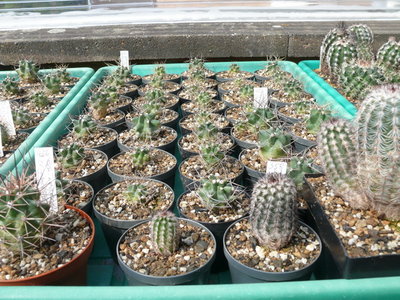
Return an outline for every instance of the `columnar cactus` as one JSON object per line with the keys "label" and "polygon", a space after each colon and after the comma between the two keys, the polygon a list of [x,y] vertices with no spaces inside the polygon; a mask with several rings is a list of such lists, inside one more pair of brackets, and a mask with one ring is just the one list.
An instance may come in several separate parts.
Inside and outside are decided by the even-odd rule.
{"label": "columnar cactus", "polygon": [[23,60],[19,62],[19,66],[16,70],[16,71],[20,78],[21,82],[28,83],[34,83],[38,81],[38,72],[39,68],[36,64],[31,61],[27,60]]}
{"label": "columnar cactus", "polygon": [[62,90],[61,82],[61,78],[56,74],[50,74],[46,76],[45,76],[42,81],[47,93],[51,95],[54,95],[60,93]]}
{"label": "columnar cactus", "polygon": [[268,248],[277,250],[286,246],[290,241],[297,229],[297,192],[295,183],[285,175],[274,173],[265,176],[258,181],[254,187],[251,199],[250,216],[250,223],[253,236],[257,238],[258,242],[263,246]]}
{"label": "columnar cactus", "polygon": [[95,131],[98,126],[97,125],[90,117],[86,116],[79,119],[73,120],[72,119],[73,129],[73,135],[79,139],[85,138],[87,137]]}
{"label": "columnar cactus", "polygon": [[49,98],[44,92],[40,91],[37,92],[30,96],[30,99],[37,107],[42,108],[49,106],[51,102]]}
{"label": "columnar cactus", "polygon": [[349,37],[355,44],[358,52],[357,57],[362,60],[366,60],[369,61],[374,59],[374,55],[372,49],[372,44],[374,40],[374,36],[372,31],[367,25],[363,24],[354,24],[347,28],[347,32],[349,33]]}
{"label": "columnar cactus", "polygon": [[326,63],[326,56],[329,50],[329,49],[333,43],[339,40],[341,40],[347,37],[347,30],[346,32],[344,23],[342,23],[338,25],[340,26],[334,28],[327,33],[322,42],[320,53],[320,58],[321,70],[324,74],[328,72],[328,66]]}
{"label": "columnar cactus", "polygon": [[149,194],[146,186],[142,184],[136,183],[129,185],[126,190],[123,194],[125,199],[129,202],[134,203],[145,203]]}
{"label": "columnar cactus", "polygon": [[8,77],[2,81],[2,88],[5,93],[10,96],[20,95],[22,93],[22,89],[19,88],[18,81],[13,79],[9,77]]}
{"label": "columnar cactus", "polygon": [[259,149],[262,160],[267,161],[271,159],[274,159],[288,156],[291,150],[291,146],[292,140],[290,135],[286,133],[281,129],[277,128],[271,128],[269,129],[260,131],[258,136],[259,142]]}
{"label": "columnar cactus", "polygon": [[160,65],[158,66],[154,69],[154,74],[158,77],[159,77],[163,78],[166,73],[166,71],[165,66]]}
{"label": "columnar cactus", "polygon": [[351,63],[343,65],[342,71],[338,74],[338,83],[340,84],[344,94],[348,97],[355,99],[363,100],[372,87],[383,84],[386,80],[384,75],[380,68],[377,67],[374,63],[370,62],[363,61],[359,61],[356,63]]}
{"label": "columnar cactus", "polygon": [[143,114],[139,116],[132,119],[132,128],[131,130],[137,134],[141,139],[147,139],[151,138],[154,134],[156,132],[161,128],[161,124],[159,120],[157,120],[155,114]]}
{"label": "columnar cactus", "polygon": [[11,175],[11,177],[0,185],[0,244],[4,247],[16,254],[24,255],[29,254],[35,249],[40,246],[40,242],[43,240],[43,236],[47,226],[46,221],[48,218],[50,209],[49,204],[39,202],[40,192],[35,183],[35,177],[22,174],[19,175]]}
{"label": "columnar cactus", "polygon": [[235,188],[231,182],[225,180],[219,179],[213,176],[206,179],[201,180],[201,184],[199,188],[198,188],[196,192],[199,197],[204,205],[210,210],[217,208],[221,208],[229,206],[229,202],[230,203],[235,200]]}
{"label": "columnar cactus", "polygon": [[179,245],[179,236],[178,221],[174,214],[168,211],[164,211],[155,215],[151,221],[151,240],[154,248],[156,252],[162,255],[167,256],[171,255],[178,249]]}
{"label": "columnar cactus", "polygon": [[149,149],[145,148],[137,148],[132,152],[131,157],[131,161],[133,166],[136,167],[142,167],[146,165],[146,163],[150,161],[150,157],[149,153],[150,153]]}
{"label": "columnar cactus", "polygon": [[58,155],[58,159],[60,162],[62,167],[66,169],[78,166],[80,164],[84,161],[85,158],[84,153],[84,149],[78,145],[74,143],[59,151]]}
{"label": "columnar cactus", "polygon": [[199,107],[203,108],[204,110],[209,106],[212,101],[212,98],[210,94],[206,92],[202,91],[203,92],[200,92],[194,100],[197,104],[198,102]]}
{"label": "columnar cactus", "polygon": [[332,79],[336,80],[337,77],[340,72],[342,67],[345,63],[349,63],[353,60],[357,58],[357,50],[355,45],[349,40],[336,40],[330,47],[328,53],[327,51],[326,60],[327,64],[329,73]]}
{"label": "columnar cactus", "polygon": [[377,53],[377,63],[381,66],[386,69],[397,71],[400,71],[400,42],[396,41],[394,37],[390,37],[389,40],[380,47]]}

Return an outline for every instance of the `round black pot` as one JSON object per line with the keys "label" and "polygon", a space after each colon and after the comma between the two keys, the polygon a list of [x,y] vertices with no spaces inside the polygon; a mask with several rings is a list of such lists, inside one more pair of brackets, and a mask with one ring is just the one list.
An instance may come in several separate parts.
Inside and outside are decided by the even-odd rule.
{"label": "round black pot", "polygon": [[280,119],[286,123],[290,125],[293,125],[294,124],[302,121],[302,119],[298,119],[296,118],[290,117],[284,114],[278,112],[278,115],[279,119]]}
{"label": "round black pot", "polygon": [[232,127],[230,131],[230,134],[232,138],[233,138],[235,142],[238,146],[240,151],[243,151],[245,149],[253,148],[257,146],[257,144],[255,143],[247,142],[239,139],[235,137],[233,133],[234,127]]}
{"label": "round black pot", "polygon": [[[235,223],[240,221],[241,219],[231,225],[226,231],[223,238],[223,248],[225,256],[228,262],[229,267],[232,280],[232,283],[251,283],[272,282],[283,281],[304,280],[308,280],[310,277],[321,253],[321,251],[318,256],[311,264],[304,268],[295,271],[285,272],[267,272],[251,268],[241,263],[232,257],[228,251],[225,243],[227,232],[233,227]],[[300,224],[309,228],[318,238],[321,247],[322,247],[322,243],[319,237],[313,229],[309,226],[303,222],[299,221],[299,225]]]}
{"label": "round black pot", "polygon": [[[175,159],[175,163],[174,167],[169,170],[168,171],[161,174],[156,175],[148,177],[145,178],[148,178],[158,180],[163,182],[167,184],[171,187],[174,187],[175,179],[175,173],[177,166],[177,161],[175,157],[171,154],[170,153],[160,149],[160,151],[164,152]],[[128,180],[130,179],[137,178],[137,176],[128,176],[122,175],[115,173],[109,168],[109,164],[111,160],[125,153],[126,152],[121,152],[112,157],[107,163],[107,171],[113,183],[120,181]]]}
{"label": "round black pot", "polygon": [[[96,210],[95,206],[95,202],[97,198],[97,194],[99,194],[102,190],[106,189],[115,184],[116,183],[111,183],[103,188],[98,192],[96,194],[92,202],[92,206],[93,212],[96,217],[99,221],[101,225],[106,241],[111,253],[113,259],[116,264],[117,262],[117,254],[115,251],[118,241],[124,232],[128,229],[140,223],[150,219],[140,220],[122,220],[111,218],[102,214]],[[174,200],[168,209],[171,210],[174,206]],[[168,186],[169,189],[173,190]],[[152,178],[148,180],[153,180]],[[157,179],[153,181],[158,181]]]}
{"label": "round black pot", "polygon": [[103,124],[96,122],[96,120],[93,120],[100,126],[101,126],[114,129],[118,131],[118,127],[124,124],[125,124],[125,113],[117,109],[121,114],[121,117],[117,120],[111,123]]}
{"label": "round black pot", "polygon": [[[123,234],[120,238],[116,246],[117,255],[118,259],[118,263],[125,275],[128,282],[130,286],[137,286],[141,285],[154,286],[162,286],[185,285],[202,284],[206,284],[208,279],[210,270],[216,256],[214,251],[212,256],[204,265],[197,269],[192,271],[185,274],[173,276],[164,276],[166,277],[146,275],[139,272],[133,270],[126,265],[122,260],[119,254],[119,244],[123,241],[125,234]],[[209,230],[205,227],[197,222],[187,219],[184,220],[192,225],[203,228],[205,230],[211,235],[213,239],[215,244],[216,244],[215,238]],[[144,221],[134,225],[137,226],[148,221]]]}
{"label": "round black pot", "polygon": [[73,180],[81,183],[85,185],[90,188],[92,195],[89,201],[84,204],[81,206],[77,206],[78,209],[80,209],[90,215],[92,212],[92,204],[95,194],[94,190],[92,186],[86,182],[81,180]]}
{"label": "round black pot", "polygon": [[290,133],[294,142],[294,145],[295,149],[297,152],[301,152],[306,150],[317,145],[317,142],[308,140],[300,137],[292,133]]}
{"label": "round black pot", "polygon": [[131,107],[133,102],[132,98],[136,97],[137,95],[137,90],[134,91],[129,93],[127,93],[123,95],[119,95],[120,98],[126,98],[131,101],[128,102],[130,103],[120,106],[116,108],[124,113],[130,112],[129,111]]}
{"label": "round black pot", "polygon": [[[191,130],[186,128],[181,125],[182,123],[189,115],[186,116],[180,119],[178,123],[178,127],[182,135],[185,135],[193,131]],[[228,126],[221,129],[218,131],[229,134],[230,132],[231,128],[228,124]]]}
{"label": "round black pot", "polygon": [[[164,126],[166,126],[174,129],[175,130],[177,129],[177,125],[179,120],[179,114],[177,114],[175,119],[172,120],[164,123],[160,123]],[[128,129],[132,129],[132,122],[126,119],[126,124]]]}

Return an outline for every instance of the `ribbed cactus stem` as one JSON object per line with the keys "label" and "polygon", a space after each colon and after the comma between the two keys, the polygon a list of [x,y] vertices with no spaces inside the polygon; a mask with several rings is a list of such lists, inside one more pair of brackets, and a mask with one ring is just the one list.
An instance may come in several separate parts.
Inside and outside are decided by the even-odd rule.
{"label": "ribbed cactus stem", "polygon": [[267,175],[259,180],[254,187],[251,200],[250,217],[250,221],[252,232],[262,246],[272,249],[280,249],[286,246],[290,241],[297,229],[297,192],[296,187],[293,181],[284,175],[273,173]]}
{"label": "ribbed cactus stem", "polygon": [[360,186],[357,175],[357,151],[354,139],[354,131],[349,122],[342,120],[330,120],[322,125],[318,137],[318,151],[322,166],[325,171],[327,178],[335,193],[348,201],[351,206],[355,208],[368,208],[368,202]]}
{"label": "ribbed cactus stem", "polygon": [[347,30],[349,33],[350,38],[355,44],[358,52],[357,57],[361,59],[370,61],[374,59],[374,55],[372,49],[372,44],[374,40],[374,36],[372,31],[367,25],[363,24],[356,24],[350,26]]}
{"label": "ribbed cactus stem", "polygon": [[235,188],[231,182],[225,180],[219,179],[213,176],[209,178],[201,180],[201,184],[197,191],[197,194],[201,200],[205,207],[211,210],[215,208],[221,208],[229,206],[229,203],[235,200]]}
{"label": "ribbed cactus stem", "polygon": [[151,238],[153,246],[156,252],[162,255],[168,256],[175,252],[178,248],[179,244],[178,221],[174,214],[168,211],[164,211],[155,215],[152,219],[151,224]]}
{"label": "ribbed cactus stem", "polygon": [[356,48],[354,44],[347,40],[338,40],[333,43],[329,49],[326,57],[329,73],[332,79],[336,80],[337,76],[340,72],[342,67],[345,63],[349,63],[353,60],[357,58],[357,52]]}
{"label": "ribbed cactus stem", "polygon": [[386,69],[391,70],[399,71],[400,69],[400,42],[396,41],[394,37],[390,37],[389,40],[380,47],[377,53],[377,63]]}
{"label": "ribbed cactus stem", "polygon": [[335,28],[334,28],[327,33],[322,42],[320,53],[320,61],[321,67],[320,65],[321,70],[324,74],[328,72],[328,66],[326,62],[326,56],[329,50],[329,49],[333,43],[346,37],[347,33],[344,27],[344,24],[342,24]]}

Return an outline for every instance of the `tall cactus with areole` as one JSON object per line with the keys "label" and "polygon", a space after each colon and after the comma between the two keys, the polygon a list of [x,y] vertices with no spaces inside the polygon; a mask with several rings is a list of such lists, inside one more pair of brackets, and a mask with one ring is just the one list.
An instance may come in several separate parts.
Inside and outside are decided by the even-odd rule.
{"label": "tall cactus with areole", "polygon": [[389,40],[380,47],[377,53],[377,63],[381,66],[386,70],[393,71],[400,71],[400,42],[396,41],[395,37],[390,37]]}
{"label": "tall cactus with areole", "polygon": [[400,219],[400,187],[397,183],[400,179],[400,85],[386,85],[374,89],[364,100],[353,124],[343,121],[333,121],[322,126],[318,139],[319,145],[319,155],[328,178],[335,192],[349,202],[353,208],[366,208],[370,206],[390,219]]}
{"label": "tall cactus with areole", "polygon": [[178,221],[174,214],[168,211],[164,211],[157,214],[152,218],[151,223],[151,240],[154,248],[156,252],[162,255],[167,256],[171,255],[178,249],[179,245],[179,236]]}
{"label": "tall cactus with areole", "polygon": [[337,77],[340,72],[343,65],[352,61],[357,58],[357,49],[355,45],[352,41],[348,39],[344,40],[338,40],[333,43],[330,47],[326,56],[326,61],[328,69],[329,74],[333,80],[337,80]]}
{"label": "tall cactus with areole", "polygon": [[260,244],[265,247],[278,250],[284,247],[288,244],[295,233],[298,225],[297,218],[297,191],[296,186],[292,180],[283,174],[272,173],[267,174],[258,181],[254,187],[251,198],[250,219],[251,230],[254,237],[256,237]]}
{"label": "tall cactus with areole", "polygon": [[374,40],[374,35],[371,29],[367,25],[363,24],[354,24],[346,28],[350,39],[354,42],[357,49],[357,55],[358,59],[370,61],[374,59],[374,55],[372,49],[372,44]]}
{"label": "tall cactus with areole", "polygon": [[329,50],[332,44],[337,41],[342,39],[347,38],[347,32],[343,21],[338,26],[330,30],[325,36],[322,42],[320,52],[320,67],[322,72],[324,73],[328,73],[328,66],[326,62],[326,57]]}

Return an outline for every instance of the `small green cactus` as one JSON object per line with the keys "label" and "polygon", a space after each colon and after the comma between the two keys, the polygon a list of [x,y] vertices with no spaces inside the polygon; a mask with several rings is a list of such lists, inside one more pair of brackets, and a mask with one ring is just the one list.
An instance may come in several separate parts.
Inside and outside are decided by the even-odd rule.
{"label": "small green cactus", "polygon": [[35,179],[33,175],[29,176],[25,174],[20,174],[16,175],[11,175],[11,177],[0,184],[0,244],[7,249],[13,252],[14,254],[23,256],[30,253],[40,246],[41,241],[43,240],[45,231],[48,226],[47,221],[50,214],[50,206],[46,203],[40,202],[40,192],[35,183]]}
{"label": "small green cactus", "polygon": [[292,179],[296,186],[299,191],[303,188],[304,180],[304,176],[308,174],[317,174],[318,172],[313,166],[313,159],[300,156],[295,156],[290,159],[288,166],[288,169],[287,176]]}
{"label": "small green cactus", "polygon": [[194,58],[190,60],[189,65],[189,71],[203,70],[205,69],[204,60],[200,58]]}
{"label": "small green cactus", "polygon": [[145,94],[145,98],[149,101],[147,102],[151,102],[155,101],[158,102],[162,104],[165,104],[167,100],[164,91],[161,89],[159,89],[153,88]]}
{"label": "small green cactus", "polygon": [[291,148],[292,140],[291,136],[283,131],[282,129],[278,128],[271,128],[266,130],[261,130],[258,135],[259,143],[259,149],[262,160],[267,161],[271,159],[275,159],[285,157],[291,152]]}
{"label": "small green cactus", "polygon": [[13,110],[12,113],[13,120],[15,124],[16,125],[21,127],[22,128],[27,128],[32,122],[32,116],[27,109],[22,109],[24,108],[21,109]]}
{"label": "small green cactus", "polygon": [[61,79],[56,73],[54,74],[50,74],[44,77],[42,81],[43,84],[47,93],[51,95],[55,95],[61,93],[62,89],[61,83]]}
{"label": "small green cactus", "polygon": [[285,94],[286,98],[287,98],[290,100],[300,100],[304,92],[303,91],[303,87],[300,81],[299,81],[295,79],[291,79],[293,80],[286,81],[283,86],[283,91]]}
{"label": "small green cactus", "polygon": [[91,96],[91,97],[88,102],[90,108],[92,112],[92,115],[95,120],[101,120],[107,115],[108,109],[111,103],[111,99],[107,94],[103,93],[96,93]]}
{"label": "small green cactus", "polygon": [[23,60],[19,62],[19,66],[16,70],[17,74],[18,74],[21,81],[21,82],[26,83],[33,83],[38,82],[38,72],[39,68],[36,64],[31,61],[27,60]]}
{"label": "small green cactus", "polygon": [[309,116],[305,121],[305,126],[308,133],[316,135],[319,131],[322,123],[332,118],[332,114],[330,110],[325,109],[321,108],[312,108]]}
{"label": "small green cactus", "polygon": [[134,183],[129,185],[124,193],[123,192],[124,197],[128,202],[133,203],[145,203],[149,194],[147,187],[145,185],[137,183]]}
{"label": "small green cactus", "polygon": [[257,133],[261,130],[270,128],[274,122],[277,122],[277,118],[276,113],[275,113],[269,108],[258,108],[246,113],[246,115],[247,121],[244,126],[249,128],[251,132]]}
{"label": "small green cactus", "polygon": [[242,99],[249,99],[254,97],[254,87],[250,85],[243,85],[239,90],[239,97]]}
{"label": "small green cactus", "polygon": [[8,77],[2,81],[2,89],[5,93],[6,95],[13,96],[21,95],[22,93],[22,89],[19,88],[19,86],[18,81],[11,78],[12,77]]}
{"label": "small green cactus", "polygon": [[220,163],[225,156],[225,154],[222,150],[220,144],[216,143],[206,143],[208,144],[204,144],[200,145],[200,155],[202,159],[205,164],[205,167],[209,170],[216,166],[219,162]]}
{"label": "small green cactus", "polygon": [[238,64],[231,64],[229,68],[229,73],[231,73],[236,74],[240,72],[240,68]]}
{"label": "small green cactus", "polygon": [[355,45],[351,41],[347,40],[336,40],[331,46],[326,56],[326,58],[329,74],[331,76],[332,80],[336,80],[338,75],[341,70],[343,65],[357,59],[357,50]]}
{"label": "small green cactus", "polygon": [[214,141],[217,135],[218,131],[218,129],[214,124],[210,123],[202,123],[204,124],[200,124],[196,130],[195,129],[194,133],[198,138],[201,142],[206,143],[210,141]]}
{"label": "small green cactus", "polygon": [[285,175],[274,173],[265,176],[258,181],[254,187],[251,199],[250,216],[250,223],[253,236],[256,237],[261,246],[271,249],[278,250],[286,246],[290,241],[297,229],[297,193],[296,186],[292,180]]}
{"label": "small green cactus", "polygon": [[60,79],[61,83],[66,84],[70,83],[72,80],[72,79],[67,69],[67,66],[60,66],[56,71],[56,76]]}
{"label": "small green cactus", "polygon": [[51,103],[50,99],[49,98],[44,92],[40,91],[37,92],[30,96],[30,101],[32,101],[37,107],[42,108],[48,107]]}
{"label": "small green cactus", "polygon": [[236,192],[235,188],[232,183],[226,180],[219,179],[214,176],[212,176],[209,178],[201,180],[200,187],[196,191],[197,194],[206,208],[210,210],[217,208],[221,208],[228,207],[232,201],[236,200]]}
{"label": "small green cactus", "polygon": [[155,215],[151,221],[151,240],[154,248],[157,253],[166,256],[172,255],[179,247],[179,240],[178,221],[174,214],[168,211],[164,211]]}
{"label": "small green cactus", "polygon": [[66,169],[72,168],[77,166],[83,162],[85,158],[84,151],[84,149],[78,145],[74,143],[59,151],[58,156],[57,156],[60,163],[63,168]]}
{"label": "small green cactus", "polygon": [[160,65],[155,67],[154,72],[155,76],[163,78],[166,74],[166,71],[165,66]]}
{"label": "small green cactus", "polygon": [[298,114],[309,114],[313,106],[314,107],[315,107],[315,103],[311,102],[313,101],[309,101],[305,100],[307,101],[298,101],[293,104],[295,112]]}
{"label": "small green cactus", "polygon": [[144,167],[150,160],[150,154],[149,156],[150,150],[146,148],[137,148],[132,152],[131,157],[131,161],[133,166],[139,168]]}
{"label": "small green cactus", "polygon": [[213,100],[210,94],[206,92],[202,91],[204,92],[200,92],[194,100],[204,111],[210,104]]}
{"label": "small green cactus", "polygon": [[400,42],[396,41],[395,37],[390,37],[389,40],[380,47],[377,53],[377,61],[378,65],[382,66],[385,70],[398,71],[396,72],[400,71]]}
{"label": "small green cactus", "polygon": [[78,139],[82,139],[86,138],[92,134],[98,127],[96,123],[88,116],[84,116],[84,117],[75,120],[75,119],[72,120],[73,128],[73,135]]}
{"label": "small green cactus", "polygon": [[2,146],[7,145],[10,139],[10,135],[8,130],[6,126],[0,122],[0,133]]}
{"label": "small green cactus", "polygon": [[149,114],[156,115],[160,113],[161,111],[161,104],[155,101],[151,101],[143,105],[140,109],[140,111],[144,114]]}
{"label": "small green cactus", "polygon": [[156,115],[154,114],[143,114],[139,116],[132,119],[132,128],[131,130],[136,133],[139,137],[139,138],[144,140],[149,139],[161,128],[161,124],[159,120],[156,119]]}
{"label": "small green cactus", "polygon": [[348,34],[345,27],[344,22],[342,22],[336,27],[329,31],[322,41],[320,56],[321,71],[324,73],[328,73],[328,66],[326,62],[326,56],[332,44],[337,41],[340,40],[347,38]]}
{"label": "small green cactus", "polygon": [[152,89],[158,89],[163,90],[164,86],[164,82],[163,77],[159,76],[154,76],[151,80],[149,84],[150,85]]}

